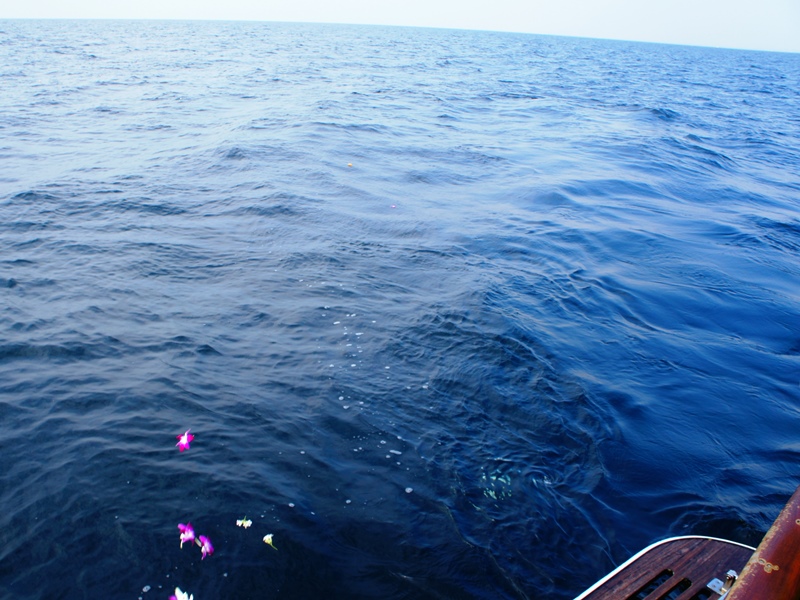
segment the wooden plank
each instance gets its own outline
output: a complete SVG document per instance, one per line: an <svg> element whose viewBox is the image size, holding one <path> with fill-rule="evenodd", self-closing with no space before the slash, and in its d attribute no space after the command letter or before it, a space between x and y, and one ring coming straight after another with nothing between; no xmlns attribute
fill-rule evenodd
<svg viewBox="0 0 800 600"><path fill-rule="evenodd" d="M725 581L725 576L728 570L740 571L753 553L754 548L720 539L695 536L666 539L647 548L635 556L576 598L576 600L653 600L661 598L683 582L686 587L674 600L688 600L705 589L708 583L715 578ZM709 598L719 598L718 594L712 593Z"/></svg>
<svg viewBox="0 0 800 600"><path fill-rule="evenodd" d="M800 596L800 486L795 492L774 523L749 561L728 595L726 600L797 600Z"/></svg>

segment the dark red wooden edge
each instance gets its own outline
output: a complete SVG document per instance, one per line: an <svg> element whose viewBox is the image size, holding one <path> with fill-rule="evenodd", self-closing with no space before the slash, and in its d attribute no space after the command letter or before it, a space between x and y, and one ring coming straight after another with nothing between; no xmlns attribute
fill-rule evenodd
<svg viewBox="0 0 800 600"><path fill-rule="evenodd" d="M767 533L728 594L726 600L800 600L800 488L799 486Z"/></svg>

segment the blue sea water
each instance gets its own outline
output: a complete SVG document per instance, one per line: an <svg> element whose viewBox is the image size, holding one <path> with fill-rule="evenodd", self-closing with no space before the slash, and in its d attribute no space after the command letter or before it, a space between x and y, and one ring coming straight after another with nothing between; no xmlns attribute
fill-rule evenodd
<svg viewBox="0 0 800 600"><path fill-rule="evenodd" d="M481 32L300 24L192 22L0 21L0 598L165 598L179 585L198 600L266 598L569 599L654 539L693 532L756 544L800 479L800 55ZM177 524L188 522L215 544L212 557L179 543ZM178 452L175 438L189 428L196 436L188 452ZM261 541L271 532L277 552Z"/></svg>

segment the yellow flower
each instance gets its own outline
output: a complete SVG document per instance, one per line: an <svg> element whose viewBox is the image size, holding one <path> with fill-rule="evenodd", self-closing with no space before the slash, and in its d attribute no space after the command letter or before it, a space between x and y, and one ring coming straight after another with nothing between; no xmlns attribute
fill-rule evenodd
<svg viewBox="0 0 800 600"><path fill-rule="evenodd" d="M265 536L264 535L263 541L277 551L277 548L274 546L273 541L273 534L269 534Z"/></svg>

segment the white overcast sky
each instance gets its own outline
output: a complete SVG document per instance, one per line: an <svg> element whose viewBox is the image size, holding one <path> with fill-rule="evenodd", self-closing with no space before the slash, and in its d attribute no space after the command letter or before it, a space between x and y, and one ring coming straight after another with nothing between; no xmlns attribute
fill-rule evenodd
<svg viewBox="0 0 800 600"><path fill-rule="evenodd" d="M800 0L346 0L0 0L0 18L105 18L288 21L381 24L507 31L766 50L800 52Z"/></svg>

